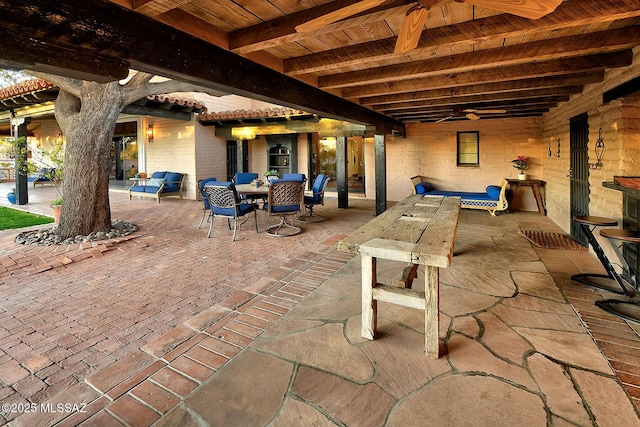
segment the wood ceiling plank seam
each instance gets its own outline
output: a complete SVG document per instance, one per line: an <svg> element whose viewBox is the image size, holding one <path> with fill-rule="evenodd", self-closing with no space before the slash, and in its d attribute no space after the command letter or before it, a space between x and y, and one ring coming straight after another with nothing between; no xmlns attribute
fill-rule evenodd
<svg viewBox="0 0 640 427"><path fill-rule="evenodd" d="M424 90L425 86L421 78L416 80L363 86L355 88L347 88L343 89L343 97L350 99L360 99L370 96L378 96L411 92L420 90ZM601 83L604 79L604 71L591 71L572 74L568 76L562 77L566 85L579 84ZM432 89L453 88L452 91L458 86L474 85L474 78L461 79L457 76L442 76L442 78L436 85L431 78L430 84ZM534 80L534 78L522 80L518 77L511 76L503 80L511 80L516 84L523 88L542 87L547 87L557 82L550 80L554 77L540 77L536 78L534 87L530 82ZM492 77L488 74L485 83L495 82L496 77ZM496 72L498 76L501 74ZM547 86L543 85L547 82Z"/></svg>
<svg viewBox="0 0 640 427"><path fill-rule="evenodd" d="M151 17L155 17L176 8L178 8L192 0L132 0L132 9L137 12Z"/></svg>
<svg viewBox="0 0 640 427"><path fill-rule="evenodd" d="M391 81L400 78L404 79L422 77L449 72L456 70L462 71L480 67L484 68L502 65L515 64L522 61L537 61L570 57L605 51L623 50L640 44L640 26L576 36L571 36L496 49L491 49L450 57L447 62L437 59L399 65L395 65L359 72L336 74L319 78L319 84L321 88L351 87L357 85Z"/></svg>

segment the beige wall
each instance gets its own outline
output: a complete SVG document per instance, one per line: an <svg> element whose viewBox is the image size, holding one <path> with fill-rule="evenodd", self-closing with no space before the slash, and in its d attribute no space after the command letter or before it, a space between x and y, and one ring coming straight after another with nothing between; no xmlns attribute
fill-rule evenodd
<svg viewBox="0 0 640 427"><path fill-rule="evenodd" d="M487 185L498 185L502 178L517 178L518 172L510 162L519 155L525 156L532 162L526 174L531 178L543 179L543 158L546 148L542 141L542 134L539 118L532 119L489 120L445 122L437 124L408 124L406 139L396 138L387 138L387 172L388 198L392 201L400 200L413 192L410 177L417 175L427 176L436 189L481 192L485 191ZM457 131L479 131L480 163L479 167L460 167L456 165ZM521 188L514 200L514 207L525 210L537 210L532 193L526 188ZM367 167L367 179L371 181L372 177ZM366 197L376 197L373 193L369 194L369 185Z"/></svg>

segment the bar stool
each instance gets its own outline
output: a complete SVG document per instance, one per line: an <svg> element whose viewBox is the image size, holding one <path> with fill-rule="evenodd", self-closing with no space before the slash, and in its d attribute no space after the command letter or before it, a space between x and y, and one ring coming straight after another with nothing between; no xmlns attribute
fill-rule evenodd
<svg viewBox="0 0 640 427"><path fill-rule="evenodd" d="M619 257L623 270L619 277L629 284L636 292L638 290L637 275L638 272L631 268L623 254L622 247L626 244L640 244L640 233L628 230L614 229L604 229L600 231L600 235L608 239L617 256ZM629 300L606 299L594 302L596 306L616 316L633 322L640 323L640 300ZM627 296L632 296L627 292Z"/></svg>
<svg viewBox="0 0 640 427"><path fill-rule="evenodd" d="M596 227L609 226L617 226L618 222L612 219L594 216L574 216L573 220L578 223L586 236L596 255L608 274L581 273L571 276L572 280L578 283L622 295L631 296L631 294L624 285L623 280L617 272L607 257L595 236L593 235L593 231Z"/></svg>

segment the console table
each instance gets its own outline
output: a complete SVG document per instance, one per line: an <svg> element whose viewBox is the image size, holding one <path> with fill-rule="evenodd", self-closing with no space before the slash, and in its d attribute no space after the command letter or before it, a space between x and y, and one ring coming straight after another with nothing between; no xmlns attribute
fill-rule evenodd
<svg viewBox="0 0 640 427"><path fill-rule="evenodd" d="M456 233L461 201L459 197L411 195L361 227L341 241L338 245L338 251L361 254L362 288L362 337L373 340L376 334L377 320L377 301L382 301L425 311L425 350L428 357L435 358L440 357L439 344L439 267L450 267ZM376 264L378 258L408 263L397 286L377 283ZM411 289L413 280L416 276L418 265L425 265L425 279L424 288L418 291Z"/></svg>
<svg viewBox="0 0 640 427"><path fill-rule="evenodd" d="M522 186L530 187L537 204L538 210L541 215L546 215L546 211L541 191L541 187L545 186L545 181L534 179L518 180L520 179L511 179L505 178L509 184L510 194L506 197L509 205L509 210L511 207L511 203L519 187Z"/></svg>

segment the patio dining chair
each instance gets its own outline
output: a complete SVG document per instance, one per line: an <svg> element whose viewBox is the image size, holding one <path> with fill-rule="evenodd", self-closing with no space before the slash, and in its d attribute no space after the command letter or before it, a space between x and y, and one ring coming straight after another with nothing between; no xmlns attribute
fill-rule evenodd
<svg viewBox="0 0 640 427"><path fill-rule="evenodd" d="M250 184L253 180L258 179L259 175L257 173L243 172L241 173L236 173L234 176L233 181L236 185L241 184ZM261 200L263 203L266 202L266 196L258 194L241 194L240 198L247 201L251 203L256 203Z"/></svg>
<svg viewBox="0 0 640 427"><path fill-rule="evenodd" d="M210 183L218 181L215 177L211 177L203 179L197 181L198 188L200 192L203 199L203 215L200 223L198 227L200 229L203 223L208 211L210 211L210 206L209 201L207 195L204 191L204 187Z"/></svg>
<svg viewBox="0 0 640 427"><path fill-rule="evenodd" d="M267 234L276 237L283 237L292 236L298 234L302 231L301 228L294 225L294 218L302 211L304 204L304 183L295 181L276 180L270 184L266 209L269 216L280 216L280 223L267 227ZM293 219L287 220L288 216L293 216Z"/></svg>
<svg viewBox="0 0 640 427"><path fill-rule="evenodd" d="M282 180L287 181L294 181L299 182L306 183L307 179L305 174L301 173L286 173L282 175Z"/></svg>
<svg viewBox="0 0 640 427"><path fill-rule="evenodd" d="M214 221L217 217L227 218L228 226L231 230L231 220L234 221L233 235L232 240L235 241L238 228L242 224L249 218L247 216L243 222L239 224L240 218L253 212L255 224L256 232L258 231L256 208L255 204L243 203L238 196L234 183L230 182L215 182L204 187L204 191L209 201L211 207L210 214L210 222L209 231L207 237L210 238L211 233Z"/></svg>
<svg viewBox="0 0 640 427"><path fill-rule="evenodd" d="M324 195L326 186L329 181L328 175L323 174L318 174L314 182L312 190L313 194L304 196L304 203L307 213L298 217L298 220L310 222L320 222L325 221L325 217L315 214L314 210L314 206L319 205L324 205Z"/></svg>

